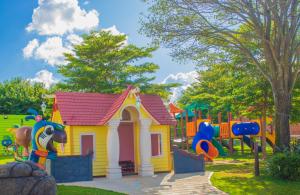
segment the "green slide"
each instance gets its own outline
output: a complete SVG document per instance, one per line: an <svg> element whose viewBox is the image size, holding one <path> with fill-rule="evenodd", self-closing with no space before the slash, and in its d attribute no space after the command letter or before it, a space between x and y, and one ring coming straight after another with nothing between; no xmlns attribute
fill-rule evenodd
<svg viewBox="0 0 300 195"><path fill-rule="evenodd" d="M222 156L226 156L227 155L225 151L223 150L222 146L217 140L213 138L212 140L212 144L216 147L219 152L219 155Z"/></svg>
<svg viewBox="0 0 300 195"><path fill-rule="evenodd" d="M213 126L214 130L214 137L219 137L220 135L220 128L217 124L216 126Z"/></svg>

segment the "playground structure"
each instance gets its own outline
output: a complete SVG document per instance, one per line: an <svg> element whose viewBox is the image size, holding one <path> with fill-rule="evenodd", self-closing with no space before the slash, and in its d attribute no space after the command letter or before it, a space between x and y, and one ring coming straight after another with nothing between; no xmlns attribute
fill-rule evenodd
<svg viewBox="0 0 300 195"><path fill-rule="evenodd" d="M240 139L242 154L244 151L244 143L250 147L252 152L254 148L254 139L258 138L262 138L262 120L260 119L251 120L245 119L232 119L232 115L229 111L227 114L228 121L224 122L222 120L222 112L218 113L218 123L214 124L212 118L208 111L207 118L202 118L202 109L187 110L183 110L177 107L173 104L170 104L170 113L179 121L173 132L174 143L178 143L181 144L181 148L189 149L191 144L191 148L198 154L204 154L206 160L213 160L217 155L216 149L221 157L227 154L223 151L223 146L227 148L231 155L234 151L234 139ZM272 129L271 120L269 117L266 121L267 125L266 131L266 140L271 147L274 147L275 139L275 131ZM261 147L259 147L258 151L261 151Z"/></svg>
<svg viewBox="0 0 300 195"><path fill-rule="evenodd" d="M212 142L215 131L215 130L212 125L211 125L207 122L202 122L199 124L199 128L198 132L195 135L193 139L192 145L192 149L198 154L203 154L204 156L204 160L208 161L212 161L214 158L218 157L220 150L220 155L225 155L223 150L222 147L220 149L218 142Z"/></svg>

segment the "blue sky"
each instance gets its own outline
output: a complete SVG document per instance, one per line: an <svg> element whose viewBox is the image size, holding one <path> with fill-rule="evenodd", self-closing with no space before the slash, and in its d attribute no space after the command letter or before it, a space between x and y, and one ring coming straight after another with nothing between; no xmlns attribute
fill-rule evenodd
<svg viewBox="0 0 300 195"><path fill-rule="evenodd" d="M25 78L30 78L36 81L43 81L43 77L52 77L50 78L44 78L46 82L55 82L62 77L56 73L56 62L61 59L58 52L70 49L67 40L69 35L76 36L91 29L104 29L109 28L115 25L117 30L121 33L128 35L128 42L141 46L145 46L151 42L150 39L138 33L140 27L139 20L140 14L147 11L146 5L140 0L78 0L78 5L76 0L40 0L40 3L36 0L28 1L12 0L8 1L1 1L0 6L0 27L1 31L0 44L0 81L6 80L18 76ZM185 65L172 61L169 49L161 48L155 52L152 61L160 65L160 69L156 75L156 82L160 82L170 74L174 74L182 72L190 72L195 68L191 65ZM61 17L59 21L65 21L68 16L79 14L83 22L79 24L77 20L70 24L68 23L53 23L54 20L58 22L57 17ZM27 58L23 50L32 40L32 47L28 47ZM40 8L37 14L33 16L33 10ZM70 10L63 10L68 5ZM38 74L42 70L46 74ZM50 14L58 10L57 14ZM61 31L60 26L66 29ZM60 15L63 11L65 14ZM70 11L77 9L74 12ZM99 21L96 21L96 16Z"/></svg>

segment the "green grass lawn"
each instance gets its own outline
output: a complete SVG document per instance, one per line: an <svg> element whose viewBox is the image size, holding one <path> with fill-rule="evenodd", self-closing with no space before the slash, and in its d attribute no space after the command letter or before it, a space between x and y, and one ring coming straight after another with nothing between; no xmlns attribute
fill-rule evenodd
<svg viewBox="0 0 300 195"><path fill-rule="evenodd" d="M284 195L293 194L300 194L300 181L291 182L274 178L268 175L265 170L265 162L263 161L260 162L260 168L261 176L257 177L254 176L254 161L253 154L250 153L250 150L245 148L245 154L242 154L239 152L230 157L218 158L215 160L213 164L206 164L206 170L215 172L214 173L211 179L212 184L219 189L230 194L249 194L253 195L258 194L286 194ZM272 155L269 147L268 150L268 156Z"/></svg>
<svg viewBox="0 0 300 195"><path fill-rule="evenodd" d="M6 157L1 156L0 159L0 165L3 164L9 163L10 162L14 162L15 161L13 157L14 156L4 156Z"/></svg>
<svg viewBox="0 0 300 195"><path fill-rule="evenodd" d="M124 193L120 193L111 191L104 190L102 189L92 188L84 187L74 186L70 186L58 185L57 187L58 191L57 195L121 195Z"/></svg>
<svg viewBox="0 0 300 195"><path fill-rule="evenodd" d="M13 134L6 130L9 128L11 128L15 125L28 126L33 126L35 122L36 121L30 120L31 121L26 121L25 118L27 115L0 115L0 157L4 156L5 155L4 148L1 143L5 136L9 136L14 142ZM1 164L1 160L0 162Z"/></svg>

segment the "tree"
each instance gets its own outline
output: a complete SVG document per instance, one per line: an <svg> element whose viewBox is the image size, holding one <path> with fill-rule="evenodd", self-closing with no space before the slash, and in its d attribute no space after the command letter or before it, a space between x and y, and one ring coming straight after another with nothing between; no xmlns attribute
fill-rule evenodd
<svg viewBox="0 0 300 195"><path fill-rule="evenodd" d="M299 55L300 48L299 29L300 21L299 0L268 0L264 1L258 0L181 0L152 0L149 7L150 14L146 17L142 23L142 31L156 40L174 49L174 55L180 58L190 58L195 60L206 59L206 54L212 52L218 52L220 49L229 48L237 50L250 62L255 66L270 84L272 89L275 108L276 145L280 147L289 147L290 140L289 123L291 107L292 93L300 72ZM253 52L251 45L259 45L258 49ZM246 26L248 30L244 31L239 31L242 25Z"/></svg>
<svg viewBox="0 0 300 195"><path fill-rule="evenodd" d="M154 92L165 98L168 98L170 88L177 85L172 84L168 85L151 84L155 77L150 75L158 70L159 66L151 62L145 62L145 58L150 58L157 47L138 47L134 45L126 43L126 35L113 35L109 32L99 31L101 32L93 32L88 35L84 35L82 44L76 45L74 47L73 53L69 53L65 54L67 65L59 66L59 72L67 78L64 83L57 84L60 89L76 91L110 93L120 93L128 85L132 85L140 87L144 93Z"/></svg>
<svg viewBox="0 0 300 195"><path fill-rule="evenodd" d="M15 78L7 81L0 83L0 114L27 114L27 110L30 108L33 108L40 111L40 106L43 101L43 95L47 95L47 89L40 83L31 83L27 80L19 78Z"/></svg>

